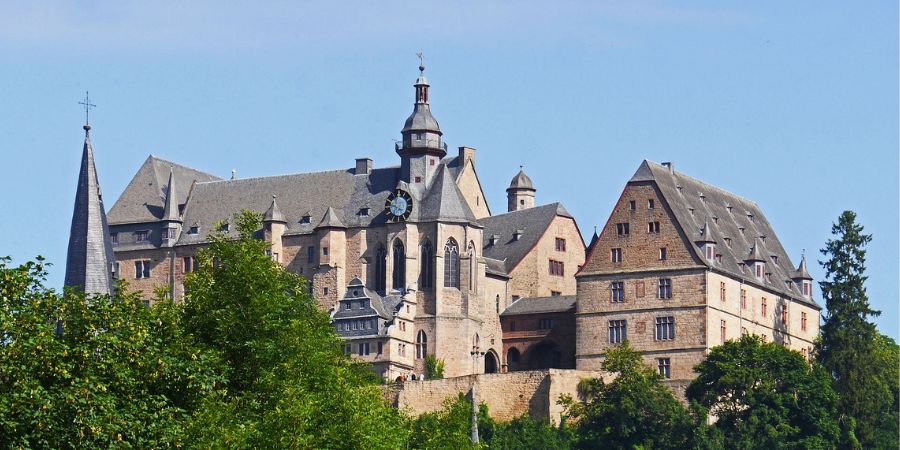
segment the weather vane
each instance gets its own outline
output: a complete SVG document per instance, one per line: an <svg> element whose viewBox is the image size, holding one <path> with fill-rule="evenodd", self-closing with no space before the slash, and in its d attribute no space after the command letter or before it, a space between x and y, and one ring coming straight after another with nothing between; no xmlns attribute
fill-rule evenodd
<svg viewBox="0 0 900 450"><path fill-rule="evenodd" d="M86 91L84 100L77 103L85 107L86 121L86 125L89 124L89 113L90 109L96 107L96 105L91 103L89 99L89 96L88 91Z"/></svg>
<svg viewBox="0 0 900 450"><path fill-rule="evenodd" d="M423 72L425 67L424 66L424 54L421 52L417 52L416 55L420 61L420 63L419 70Z"/></svg>

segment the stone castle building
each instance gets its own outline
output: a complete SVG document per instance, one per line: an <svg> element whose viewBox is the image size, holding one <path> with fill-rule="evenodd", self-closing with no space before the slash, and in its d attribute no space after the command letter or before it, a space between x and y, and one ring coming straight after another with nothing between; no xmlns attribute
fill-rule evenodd
<svg viewBox="0 0 900 450"><path fill-rule="evenodd" d="M704 358L710 348L745 334L755 334L808 354L818 333L821 307L812 299L812 280L806 269L805 256L796 270L771 226L756 203L675 171L670 163L660 164L644 161L626 185L577 277L576 340L577 369L597 370L607 349L626 339L643 354L646 362L669 379L693 379L692 368Z"/></svg>
<svg viewBox="0 0 900 450"><path fill-rule="evenodd" d="M370 158L358 158L352 167L329 171L242 179L225 179L152 156L145 161L109 213L109 231L119 275L150 298L155 287L166 286L177 301L184 297L183 279L195 266L194 254L205 245L210 233L221 230L236 235L232 215L242 209L264 213L261 234L270 245L271 257L291 271L304 275L321 308L331 311L337 332L346 340L346 351L373 364L375 372L392 379L402 374L423 373L425 356L433 355L445 361L445 376L504 371L506 365L499 314L517 298L575 294L575 273L584 260L584 244L573 217L558 203L535 207L535 185L521 169L508 187L508 212L492 216L476 168L476 149L462 146L451 156L439 125L430 110L430 88L422 66L415 84L414 106L401 131L402 139L394 148L400 165L376 168Z"/></svg>

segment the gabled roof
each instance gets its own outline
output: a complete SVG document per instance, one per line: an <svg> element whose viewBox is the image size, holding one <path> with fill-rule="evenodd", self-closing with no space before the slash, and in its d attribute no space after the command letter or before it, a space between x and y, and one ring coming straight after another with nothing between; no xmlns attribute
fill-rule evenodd
<svg viewBox="0 0 900 450"><path fill-rule="evenodd" d="M478 221L485 227L483 232L485 245L483 252L484 256L504 262L507 274L511 272L516 266L529 252L545 232L556 216L573 217L560 202L545 205L539 206L483 218ZM492 245L489 238L494 235L500 235L499 242ZM514 235L518 230L523 230L522 235L516 240Z"/></svg>
<svg viewBox="0 0 900 450"><path fill-rule="evenodd" d="M444 164L437 169L437 173L425 197L421 202L420 208L417 215L414 208L413 215L420 221L427 221L458 222L474 224L478 224L476 217L469 207L449 170Z"/></svg>
<svg viewBox="0 0 900 450"><path fill-rule="evenodd" d="M501 316L548 313L574 312L576 303L576 296L570 295L568 296L560 296L538 297L522 298L514 302L501 313Z"/></svg>
<svg viewBox="0 0 900 450"><path fill-rule="evenodd" d="M326 211L322 219L319 223L316 228L347 228L340 219L337 214L333 208L329 206Z"/></svg>
<svg viewBox="0 0 900 450"><path fill-rule="evenodd" d="M185 204L192 183L219 180L216 176L175 163L161 159L152 155L147 158L108 213L110 225L133 223L154 222L161 220L164 216L166 195L164 189L167 185L167 178L171 171L174 176L176 196L173 200L179 205Z"/></svg>
<svg viewBox="0 0 900 450"><path fill-rule="evenodd" d="M710 261L698 253L696 245L691 246L698 260L712 269L743 279L749 283L761 285L766 288L818 307L813 300L804 298L797 285L785 283L793 278L794 267L771 226L756 203L742 197L673 170L669 167L645 159L628 183L652 182L656 184L664 200L671 210L677 223L689 239L698 236L706 223L710 224L710 231L718 240L717 253L721 254L721 261ZM761 282L756 280L745 262L750 258L751 252L765 264L766 272L771 273L771 282Z"/></svg>
<svg viewBox="0 0 900 450"><path fill-rule="evenodd" d="M66 264L65 286L80 287L86 293L104 294L111 293L113 289L113 283L111 271L114 259L107 221L95 165L93 151L89 135L90 125L85 125L85 137L71 225Z"/></svg>

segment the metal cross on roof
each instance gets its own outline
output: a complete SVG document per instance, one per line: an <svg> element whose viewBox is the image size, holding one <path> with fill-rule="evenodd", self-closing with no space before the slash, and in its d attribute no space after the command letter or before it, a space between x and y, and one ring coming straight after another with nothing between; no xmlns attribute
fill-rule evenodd
<svg viewBox="0 0 900 450"><path fill-rule="evenodd" d="M89 124L89 113L90 109L96 107L96 105L91 103L89 99L89 96L88 91L86 91L84 100L77 103L84 106L85 108L86 120L86 124Z"/></svg>

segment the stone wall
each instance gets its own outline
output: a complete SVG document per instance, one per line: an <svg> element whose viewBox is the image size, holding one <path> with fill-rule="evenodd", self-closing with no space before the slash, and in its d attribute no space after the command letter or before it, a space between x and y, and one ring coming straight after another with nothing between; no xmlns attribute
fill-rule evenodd
<svg viewBox="0 0 900 450"><path fill-rule="evenodd" d="M537 371L528 371L498 374L482 374L435 380L410 381L384 387L384 395L392 405L401 409L412 415L418 415L442 409L445 401L455 398L460 393L468 395L473 384L477 382L476 398L479 403L484 403L488 406L491 417L498 421L509 421L526 413L537 419L551 421L558 424L563 408L556 403L562 394L568 394L578 399L577 386L582 379L603 376L602 372L570 370L548 369Z"/></svg>

